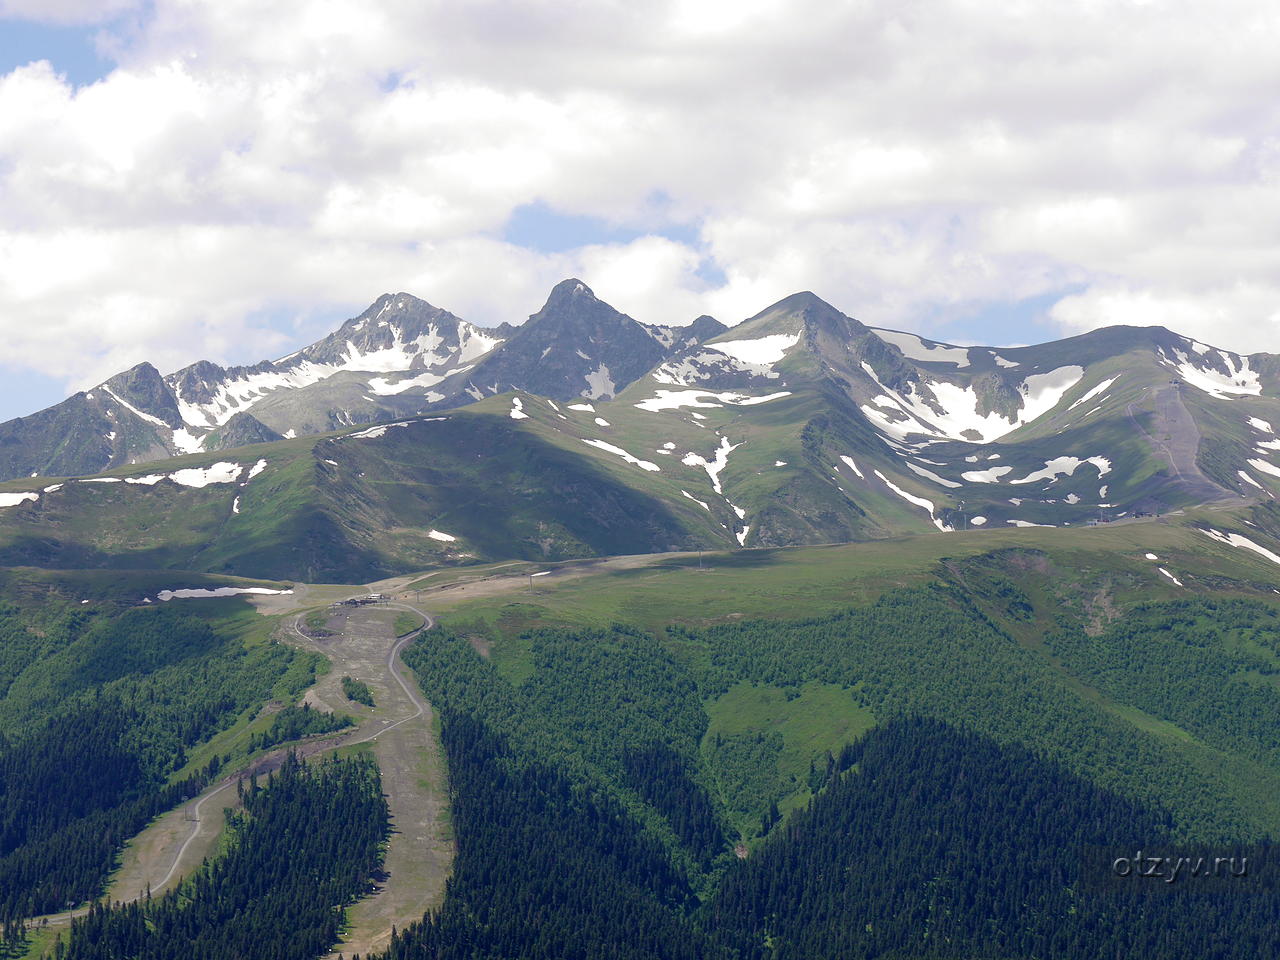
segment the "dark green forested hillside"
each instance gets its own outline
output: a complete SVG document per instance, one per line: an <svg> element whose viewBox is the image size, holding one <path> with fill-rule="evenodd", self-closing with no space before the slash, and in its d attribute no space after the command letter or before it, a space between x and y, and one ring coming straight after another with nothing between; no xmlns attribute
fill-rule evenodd
<svg viewBox="0 0 1280 960"><path fill-rule="evenodd" d="M1122 799L1021 748L1006 746L932 720L905 718L872 731L850 751L854 769L842 775L751 858L732 871L702 914L702 922L730 955L789 960L867 957L1263 957L1280 952L1280 870L1258 849L1238 846L1178 848L1187 855L1253 856L1253 875L1191 878L1188 870L1175 882L1112 878L1107 869L1115 856L1170 849L1170 821L1163 811Z"/></svg>
<svg viewBox="0 0 1280 960"><path fill-rule="evenodd" d="M1082 695L1077 681L1040 653L1018 642L974 603L971 594L945 584L892 592L867 607L800 622L746 621L698 631L670 631L700 655L699 686L712 697L743 681L792 689L812 679L847 686L856 700L879 717L912 711L967 724L1004 742L1023 743L1043 750L1081 774L1124 795L1166 805L1187 837L1207 838L1256 835L1271 828L1278 763L1263 758L1274 736L1263 724L1243 719L1280 705L1274 686L1253 685L1240 703L1223 698L1224 656L1237 665L1280 664L1269 646L1279 634L1272 608L1247 600L1228 605L1243 625L1240 629L1216 626L1217 604L1204 600L1152 605L1134 621L1126 619L1112 629L1120 637L1141 629L1142 616L1191 620L1167 642L1172 648L1192 646L1204 651L1200 663L1163 688L1150 672L1155 653L1112 662L1116 678L1102 689L1116 691L1116 706ZM1165 735L1154 723L1134 724L1126 707L1151 708L1157 718L1171 708L1153 702L1179 699L1178 711L1229 715L1227 720L1200 719L1199 725L1231 726L1234 737L1217 752L1199 741ZM1248 649L1230 650L1239 632L1269 638ZM1111 647L1090 638L1098 657ZM1120 691L1147 690L1146 700ZM1166 665L1155 677L1172 677ZM1016 607L1026 601L1015 597L1007 601Z"/></svg>
<svg viewBox="0 0 1280 960"><path fill-rule="evenodd" d="M217 761L192 776L170 785L128 745L134 726L144 721L143 714L105 697L42 722L25 736L0 749L0 900L5 919L15 919L65 908L98 895L124 843L156 815L196 795L218 770Z"/></svg>
<svg viewBox="0 0 1280 960"><path fill-rule="evenodd" d="M617 627L613 631L541 632L529 636L534 673L515 687L458 635L436 629L404 653L429 699L443 710L477 719L508 742L521 744L521 753L594 790L609 794L660 839L690 874L690 883L700 884L715 860L730 856L722 820L711 799L698 751L707 721L694 681L655 640L637 631Z"/></svg>
<svg viewBox="0 0 1280 960"><path fill-rule="evenodd" d="M294 691L311 681L314 659L269 642L243 640L234 616L208 619L173 608L143 608L86 613L70 607L7 605L0 609L0 680L4 693L0 703L0 833L0 920L51 912L99 895L122 845L157 814L196 794L219 769L219 757L177 777L188 766L188 752L276 693Z"/></svg>
<svg viewBox="0 0 1280 960"><path fill-rule="evenodd" d="M242 791L244 810L231 815L226 854L208 863L180 888L158 899L117 907L95 906L86 918L76 921L65 944L59 942L55 956L69 960L109 960L126 957L142 960L306 960L321 955L337 940L344 905L370 890L390 825L376 764L361 756L309 765L292 759L263 786L255 781Z"/></svg>
<svg viewBox="0 0 1280 960"><path fill-rule="evenodd" d="M616 803L545 765L513 753L506 741L471 716L447 713L442 730L450 768L452 809L460 846L443 908L393 942L387 959L517 957L529 960L600 957L636 960L657 956L693 960L708 956L709 945L690 925L691 891L662 846Z"/></svg>
<svg viewBox="0 0 1280 960"><path fill-rule="evenodd" d="M1090 636L1078 629L1050 633L1046 643L1077 674L1109 694L1177 725L1218 748L1240 752L1275 769L1280 761L1280 613L1259 604L1229 599L1200 599L1138 606L1099 636Z"/></svg>
<svg viewBox="0 0 1280 960"><path fill-rule="evenodd" d="M873 600L797 620L736 616L647 631L598 619L570 629L526 602L498 617L462 619L420 635L403 655L441 719L456 857L442 904L393 939L387 960L535 958L702 958L726 960L1128 958L1143 943L1166 955L1233 959L1277 954L1272 918L1280 912L1267 839L1280 823L1280 614L1253 589L1155 600L1122 570L1089 599L1042 557L1021 551L941 562L931 579L882 589ZM313 662L200 607L24 609L18 600L0 609L0 717L10 738L0 744L0 887L9 919L96 895L120 845L156 812L174 805L220 771L207 739L312 677ZM374 767L353 761L310 768L293 764L265 790L253 790L220 856L177 894L125 908L96 908L59 948L68 957L300 958L320 955L335 941L343 905L367 888L388 825ZM1240 855L1247 845L1256 873L1236 886L1117 887L1091 872L1105 851L1174 848L1192 855ZM244 732L253 748L339 728L348 718L289 706Z"/></svg>
<svg viewBox="0 0 1280 960"><path fill-rule="evenodd" d="M520 759L503 739L466 715L448 713L443 724L460 850L444 906L394 939L385 960L450 960L454 958L725 958L771 960L893 957L1127 957L1148 944L1165 956L1219 958L1270 956L1280 947L1280 933L1271 921L1280 906L1275 864L1257 847L1178 848L1183 854L1253 856L1253 876L1239 879L1220 869L1218 877L1177 885L1131 887L1097 874L1088 859L1169 847L1172 823L1165 812L1118 797L1029 752L930 720L904 718L887 723L843 753L849 766L749 859L731 867L706 904L698 907L669 859L625 811L540 763Z"/></svg>
<svg viewBox="0 0 1280 960"><path fill-rule="evenodd" d="M894 957L1128 957L1141 942L1161 943L1169 956L1252 957L1278 949L1266 917L1280 905L1274 885L1124 899L1083 876L1093 846L1200 844L1185 850L1234 853L1268 833L1267 791L1248 774L1277 775L1265 717L1272 704L1278 622L1273 608L1255 601L1201 599L1145 604L1090 635L1068 608L1041 609L1042 597L988 571L970 569L967 587L944 583L889 592L869 605L807 620L742 620L705 628L671 627L660 640L630 629L530 631L487 659L463 635L436 629L405 653L427 695L444 710L459 856L444 906L398 938L388 958L594 956L781 958ZM773 703L814 727L813 704L837 705L841 695L880 724L854 744L812 750L801 778L779 776L796 720L729 742L723 711ZM612 849L598 833L603 810L611 810L610 840L634 836L645 842L641 876L605 867ZM1136 728L1130 716L1184 717L1198 708L1203 744ZM1168 678L1183 705L1163 708L1139 693L1144 675ZM1056 630L1042 651L1008 632L1042 620ZM1220 699L1226 682L1245 685L1239 713ZM566 836L597 865L589 873L559 839ZM1104 697L1085 696L1069 668L1095 682ZM741 862L728 851L732 839L756 849ZM582 902L588 875L595 905Z"/></svg>
<svg viewBox="0 0 1280 960"><path fill-rule="evenodd" d="M329 733L352 726L354 722L349 716L311 709L309 703L298 706L287 706L273 716L271 724L266 731L251 737L248 748L252 751L262 749L313 735Z"/></svg>

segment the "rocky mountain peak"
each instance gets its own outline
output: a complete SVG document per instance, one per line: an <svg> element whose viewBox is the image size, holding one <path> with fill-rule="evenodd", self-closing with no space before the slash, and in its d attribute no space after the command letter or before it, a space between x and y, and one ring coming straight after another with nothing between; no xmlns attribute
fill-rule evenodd
<svg viewBox="0 0 1280 960"><path fill-rule="evenodd" d="M597 297L592 290L580 281L572 278L560 282L551 291L543 307L529 318L522 328L528 335L547 336L552 332L571 331L595 335L619 326L634 326L639 332L641 325Z"/></svg>
<svg viewBox="0 0 1280 960"><path fill-rule="evenodd" d="M182 418L172 393L156 368L148 362L142 362L132 368L105 381L100 388L117 401L145 419L149 418L162 421L169 426L176 427L182 425Z"/></svg>
<svg viewBox="0 0 1280 960"><path fill-rule="evenodd" d="M754 338L773 335L806 333L810 336L825 333L839 337L858 337L869 330L859 322L846 316L834 307L811 292L803 291L785 297L729 330L728 336L735 338Z"/></svg>
<svg viewBox="0 0 1280 960"><path fill-rule="evenodd" d="M598 300L595 294L587 285L577 278L568 278L554 285L549 295L546 306L557 304L582 298L594 301Z"/></svg>

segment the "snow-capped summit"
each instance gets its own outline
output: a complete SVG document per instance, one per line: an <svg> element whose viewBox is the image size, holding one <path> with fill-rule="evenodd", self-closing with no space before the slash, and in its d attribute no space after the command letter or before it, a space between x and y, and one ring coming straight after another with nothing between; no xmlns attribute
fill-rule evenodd
<svg viewBox="0 0 1280 960"><path fill-rule="evenodd" d="M0 478L90 473L127 463L321 432L357 424L385 421L439 407L457 406L515 388L560 399L609 397L695 338L713 335L724 328L707 316L686 328L644 326L602 302L581 280L569 279L556 285L543 308L520 327L481 328L407 293L385 294L325 338L286 356L228 369L204 360L164 377L144 363L56 406L0 426Z"/></svg>

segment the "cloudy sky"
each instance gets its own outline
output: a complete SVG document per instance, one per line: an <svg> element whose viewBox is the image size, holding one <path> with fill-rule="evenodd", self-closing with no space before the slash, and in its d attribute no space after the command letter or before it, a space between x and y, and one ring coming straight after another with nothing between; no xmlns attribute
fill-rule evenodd
<svg viewBox="0 0 1280 960"><path fill-rule="evenodd" d="M327 332L385 291L406 290L480 324L524 320L559 278L579 276L616 307L645 322L684 323L705 312L733 324L789 293L808 288L862 321L961 342L1028 343L1113 323L1162 324L1236 351L1280 350L1280 11L1273 2L1107 2L751 0L677 2L522 0L0 0L0 420L31 412L146 358L166 372L199 358L245 363L285 353Z"/></svg>

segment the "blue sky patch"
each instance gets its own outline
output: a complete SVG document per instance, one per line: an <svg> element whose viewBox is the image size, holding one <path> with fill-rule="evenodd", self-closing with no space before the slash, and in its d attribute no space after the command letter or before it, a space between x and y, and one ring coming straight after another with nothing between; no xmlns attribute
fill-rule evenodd
<svg viewBox="0 0 1280 960"><path fill-rule="evenodd" d="M1048 320L1048 312L1054 304L1065 297L1080 293L1085 289L1085 285L1073 285L1055 291L1015 301L994 301L973 306L969 311L948 310L952 317L936 326L930 325L922 326L922 336L949 342L997 346L1037 344L1062 337L1061 331Z"/></svg>
<svg viewBox="0 0 1280 960"><path fill-rule="evenodd" d="M633 226L613 224L602 218L560 213L541 201L515 207L504 227L502 238L505 242L544 254L560 253L590 245L625 244L644 236L662 236L675 242L695 247L699 245L698 231L694 224L667 224L659 228L640 229Z"/></svg>
<svg viewBox="0 0 1280 960"><path fill-rule="evenodd" d="M98 53L95 42L99 27L61 26L4 19L0 21L0 76L34 61L47 60L51 62L56 73L65 75L74 86L85 86L105 77L115 65Z"/></svg>
<svg viewBox="0 0 1280 960"><path fill-rule="evenodd" d="M63 380L43 375L27 369L17 369L9 367L0 367L0 381L5 389L0 390L0 423L19 417L24 417L64 400L70 393Z"/></svg>

